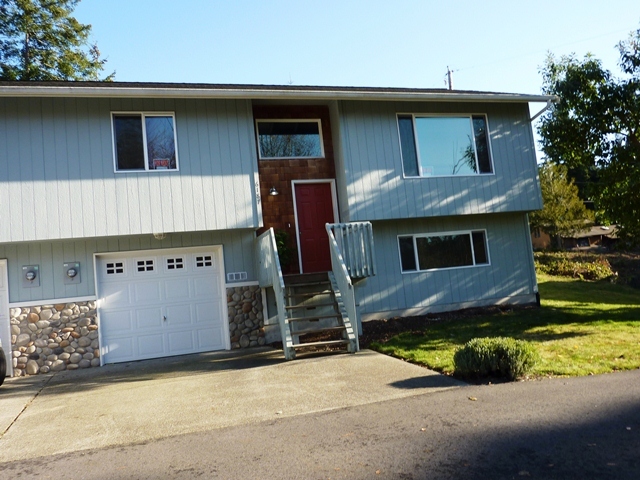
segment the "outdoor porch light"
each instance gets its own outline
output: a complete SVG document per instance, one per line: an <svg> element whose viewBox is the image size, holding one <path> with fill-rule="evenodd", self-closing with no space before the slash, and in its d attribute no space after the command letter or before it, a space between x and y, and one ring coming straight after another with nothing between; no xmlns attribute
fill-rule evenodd
<svg viewBox="0 0 640 480"><path fill-rule="evenodd" d="M272 186L269 192L270 197L271 196L276 196L280 193L277 190L275 186Z"/></svg>

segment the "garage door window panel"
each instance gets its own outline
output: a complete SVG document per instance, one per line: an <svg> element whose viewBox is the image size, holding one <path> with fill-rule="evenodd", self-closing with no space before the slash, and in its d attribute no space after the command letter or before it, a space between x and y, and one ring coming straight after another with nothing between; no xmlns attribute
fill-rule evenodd
<svg viewBox="0 0 640 480"><path fill-rule="evenodd" d="M184 259L181 257L176 257L174 258L167 258L166 261L166 266L167 270L180 270L184 269Z"/></svg>
<svg viewBox="0 0 640 480"><path fill-rule="evenodd" d="M125 273L125 271L124 262L107 262L106 265L106 274L109 275L121 275Z"/></svg>
<svg viewBox="0 0 640 480"><path fill-rule="evenodd" d="M196 268L204 268L211 267L213 266L213 262L212 257L211 255L204 255L200 256L196 256L195 259Z"/></svg>

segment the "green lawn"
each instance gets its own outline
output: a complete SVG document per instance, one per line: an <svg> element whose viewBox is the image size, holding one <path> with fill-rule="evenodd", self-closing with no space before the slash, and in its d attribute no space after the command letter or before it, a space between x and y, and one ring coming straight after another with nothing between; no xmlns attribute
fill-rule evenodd
<svg viewBox="0 0 640 480"><path fill-rule="evenodd" d="M533 376L573 376L603 373L640 367L640 291L626 286L612 284L607 281L590 282L567 278L539 275L538 279L542 305L540 309L526 309L491 315L459 318L432 324L422 333L407 332L393 338L384 344L372 344L373 349L446 373L453 373L453 355L455 350L474 337L506 336L533 342L540 354L541 360L534 369Z"/></svg>

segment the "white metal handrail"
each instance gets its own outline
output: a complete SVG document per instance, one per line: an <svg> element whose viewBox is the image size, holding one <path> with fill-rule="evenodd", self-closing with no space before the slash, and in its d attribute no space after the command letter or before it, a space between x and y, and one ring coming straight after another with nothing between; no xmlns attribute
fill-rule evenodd
<svg viewBox="0 0 640 480"><path fill-rule="evenodd" d="M272 227L268 230L259 236L256 240L258 271L258 280L261 288L272 287L274 292L277 308L277 314L281 335L285 357L287 360L295 358L295 351L293 347L293 341L285 311L285 287L276 244L275 235Z"/></svg>
<svg viewBox="0 0 640 480"><path fill-rule="evenodd" d="M351 222L347 223L327 224L327 231L333 234L345 265L351 278L364 278L376 275L373 235L372 226L370 222Z"/></svg>
<svg viewBox="0 0 640 480"><path fill-rule="evenodd" d="M355 351L359 351L359 345L358 336L354 330L354 326L360 332L359 319L357 313L354 288L348 271L339 247L330 224L326 224L326 229L328 234L330 249L333 276L335 280L341 302L346 314L346 318L342 317L347 327L347 333L352 346L350 350Z"/></svg>

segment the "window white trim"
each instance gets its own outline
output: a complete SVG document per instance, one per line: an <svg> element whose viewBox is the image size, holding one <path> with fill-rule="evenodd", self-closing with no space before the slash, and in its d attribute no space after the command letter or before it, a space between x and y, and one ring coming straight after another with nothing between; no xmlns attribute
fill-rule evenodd
<svg viewBox="0 0 640 480"><path fill-rule="evenodd" d="M491 261L488 234L486 229L479 228L475 229L456 231L436 232L412 234L398 234L396 243L398 248L398 257L401 274L414 274L419 273L474 268L491 266ZM459 235L464 235L469 234L472 257L474 264L470 265L425 269L423 270L419 269L419 264L418 251L416 241L417 238L422 238L448 236ZM402 256L399 242L401 237L405 238L410 236L413 240L413 246L416 270L408 270L406 271L402 269ZM484 236L487 262L480 264L476 263L476 256L474 250L472 232L483 232Z"/></svg>
<svg viewBox="0 0 640 480"><path fill-rule="evenodd" d="M119 174L147 172L149 173L164 172L175 172L179 171L179 161L177 135L177 124L174 112L144 111L112 111L110 116L111 118L111 133L113 160L114 173ZM115 134L115 125L114 118L119 115L140 115L142 124L143 145L144 157L144 169L125 169L119 170L117 167L117 156ZM149 169L147 138L146 133L146 124L145 117L171 117L173 123L174 145L175 149L176 165L176 169Z"/></svg>
<svg viewBox="0 0 640 480"><path fill-rule="evenodd" d="M325 158L324 142L322 132L322 126L321 119L317 118L301 118L279 119L262 118L255 120L256 143L258 154L258 159L267 161L272 160L310 159L321 159ZM319 139L321 154L321 156L284 157L263 157L260 148L260 141L259 124L262 123L317 123L318 127Z"/></svg>
<svg viewBox="0 0 640 480"><path fill-rule="evenodd" d="M443 114L398 112L396 115L396 121L398 144L400 155L403 178L408 179L441 178L456 178L484 176L495 176L495 163L494 165L491 143L491 130L489 124L488 115L485 113L451 113ZM416 118L469 118L471 131L473 134L473 125L472 120L474 116L481 116L485 118L487 146L488 152L492 172L488 173L479 173L460 175L424 175L422 171L422 163L420 157L420 151L417 139ZM414 147L416 150L416 158L419 175L405 175L404 162L402 156L402 148L400 126L398 119L402 116L412 118L414 141ZM476 163L478 166L477 149L474 136L474 143L476 158Z"/></svg>

